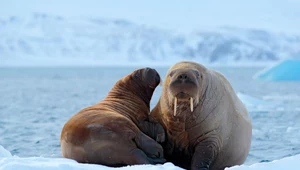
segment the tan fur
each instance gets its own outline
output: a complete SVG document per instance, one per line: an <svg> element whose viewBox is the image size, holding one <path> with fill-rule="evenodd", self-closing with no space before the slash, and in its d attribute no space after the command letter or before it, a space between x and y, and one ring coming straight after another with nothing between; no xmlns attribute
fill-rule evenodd
<svg viewBox="0 0 300 170"><path fill-rule="evenodd" d="M148 115L150 111L149 104L154 90L159 83L154 77L159 75L154 69L150 69L146 73L145 69L135 70L132 74L126 76L117 82L105 98L100 102L92 106L83 109L68 120L62 129L61 138L61 147L63 156L84 163L93 163L102 164L110 166L118 166L138 164L152 164L164 162L162 148L159 144L149 137L149 134L157 135L156 130L159 132L164 131L160 125L154 124L148 122ZM159 134L162 142L164 139L164 135Z"/></svg>
<svg viewBox="0 0 300 170"><path fill-rule="evenodd" d="M197 163L196 159L201 159L196 156L195 152L212 152L211 161L209 165L209 170L219 170L228 167L242 164L245 160L248 154L250 148L252 132L251 120L245 107L238 97L227 79L221 74L213 70L207 68L200 64L192 62L179 62L170 68L164 81L162 93L159 101L155 107L151 112L150 116L152 121L161 123L167 131L167 142L163 144L167 160L173 162L177 165L189 169L198 169L192 165ZM177 112L178 116L174 116L174 97L168 89L171 81L169 74L176 69L192 69L200 71L201 77L198 92L194 100L194 104L195 110L191 112L187 103L179 103L177 107ZM208 149L215 148L211 151Z"/></svg>

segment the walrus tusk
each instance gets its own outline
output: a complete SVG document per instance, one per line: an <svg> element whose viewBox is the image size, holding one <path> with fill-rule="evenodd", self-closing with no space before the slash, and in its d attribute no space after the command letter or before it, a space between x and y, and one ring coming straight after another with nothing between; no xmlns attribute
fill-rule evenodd
<svg viewBox="0 0 300 170"><path fill-rule="evenodd" d="M193 111L193 98L191 96L190 101L190 109L192 113Z"/></svg>
<svg viewBox="0 0 300 170"><path fill-rule="evenodd" d="M176 118L177 105L177 97L175 97L174 104L174 115Z"/></svg>

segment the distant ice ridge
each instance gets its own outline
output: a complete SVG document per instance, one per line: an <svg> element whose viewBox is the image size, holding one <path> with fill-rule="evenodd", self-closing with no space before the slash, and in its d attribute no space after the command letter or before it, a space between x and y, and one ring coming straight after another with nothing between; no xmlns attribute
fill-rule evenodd
<svg viewBox="0 0 300 170"><path fill-rule="evenodd" d="M244 104L249 112L261 111L265 111L276 110L279 108L280 108L281 104L279 101L270 101L262 99L261 99L238 92L237 95L239 98Z"/></svg>
<svg viewBox="0 0 300 170"><path fill-rule="evenodd" d="M0 145L0 159L6 157L11 157L12 156L10 152L6 150L3 146Z"/></svg>
<svg viewBox="0 0 300 170"><path fill-rule="evenodd" d="M300 102L300 96L296 94L292 95L283 95L285 96L279 95L273 95L263 96L262 98L258 98L250 95L239 92L236 93L239 98L244 104L249 112L255 112L282 111L282 110L289 111L299 111L300 107L295 108L291 107L289 106L291 105L295 105L291 103L296 104ZM290 102L290 105L286 104Z"/></svg>
<svg viewBox="0 0 300 170"><path fill-rule="evenodd" d="M73 160L62 158L52 158L34 157L22 158L15 156L11 156L7 150L5 150L0 144L0 155L7 155L5 156L0 158L0 170L48 170L52 169L59 170L70 170L68 169L77 170L112 170L116 168L107 167L107 166L92 164L80 164ZM248 166L244 165L232 167L230 168L226 168L226 170L283 170L281 169L297 170L300 166L300 155L296 155L294 156L288 157L278 160L272 162L264 163L259 163ZM138 165L122 167L117 169L124 170L141 170L139 169L148 170L181 170L183 169L173 165L173 164L168 162L162 165Z"/></svg>
<svg viewBox="0 0 300 170"><path fill-rule="evenodd" d="M138 25L125 20L113 20L98 18L66 18L44 14L37 13L29 17L13 16L5 18L0 18L0 66L15 65L101 65L109 64L112 65L116 64L121 65L136 63L170 63L181 60L192 60L207 64L220 64L224 65L233 63L246 65L251 64L274 62L286 58L294 58L300 56L300 36L277 34L262 30L242 29L225 27L212 30L200 30L196 32L183 34L179 34L170 30L164 30L143 25Z"/></svg>
<svg viewBox="0 0 300 170"><path fill-rule="evenodd" d="M255 80L256 79L272 81L300 81L300 58L298 59L290 59L284 60L272 66L261 71L254 75Z"/></svg>

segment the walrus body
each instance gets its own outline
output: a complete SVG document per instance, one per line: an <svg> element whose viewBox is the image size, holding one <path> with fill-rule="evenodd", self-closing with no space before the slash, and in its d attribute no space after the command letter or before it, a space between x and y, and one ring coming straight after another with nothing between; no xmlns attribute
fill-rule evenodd
<svg viewBox="0 0 300 170"><path fill-rule="evenodd" d="M148 122L148 116L150 111L149 104L154 90L160 82L160 77L154 69L146 68L134 71L133 73L119 80L108 94L104 100L93 106L83 109L72 117L64 126L61 135L61 147L63 156L77 161L83 163L93 163L106 165L116 167L125 165L142 164L152 164L165 162L163 155L163 151L162 146L146 135L148 135L161 142L164 141L164 132L162 126Z"/></svg>
<svg viewBox="0 0 300 170"><path fill-rule="evenodd" d="M166 130L166 141L163 145L166 159L183 168L195 170L222 170L227 167L243 164L248 154L251 142L252 132L251 120L245 107L239 99L228 81L224 76L197 63L191 62L179 62L170 68L165 79L161 96L155 108L151 111L150 118L152 121L161 123Z"/></svg>

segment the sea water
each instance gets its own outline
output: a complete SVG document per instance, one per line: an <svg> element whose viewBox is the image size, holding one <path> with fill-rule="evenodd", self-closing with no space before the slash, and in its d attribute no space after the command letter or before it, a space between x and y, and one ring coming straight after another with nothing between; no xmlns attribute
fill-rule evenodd
<svg viewBox="0 0 300 170"><path fill-rule="evenodd" d="M97 103L105 97L116 81L139 67L56 67L40 68L36 67L34 68L0 68L0 144L14 155L22 157L36 156L51 157L61 157L61 153L59 140L61 131L64 124L70 117L82 109ZM258 162L266 162L300 153L300 83L296 82L268 82L251 79L253 75L262 68L224 67L217 67L212 69L219 71L225 75L231 83L236 92L259 99L259 103L254 103L254 107L248 108L253 124L253 133L251 149L245 164L250 164ZM157 102L162 89L158 87L155 92L151 102L151 109ZM156 68L164 79L168 67L158 67Z"/></svg>

